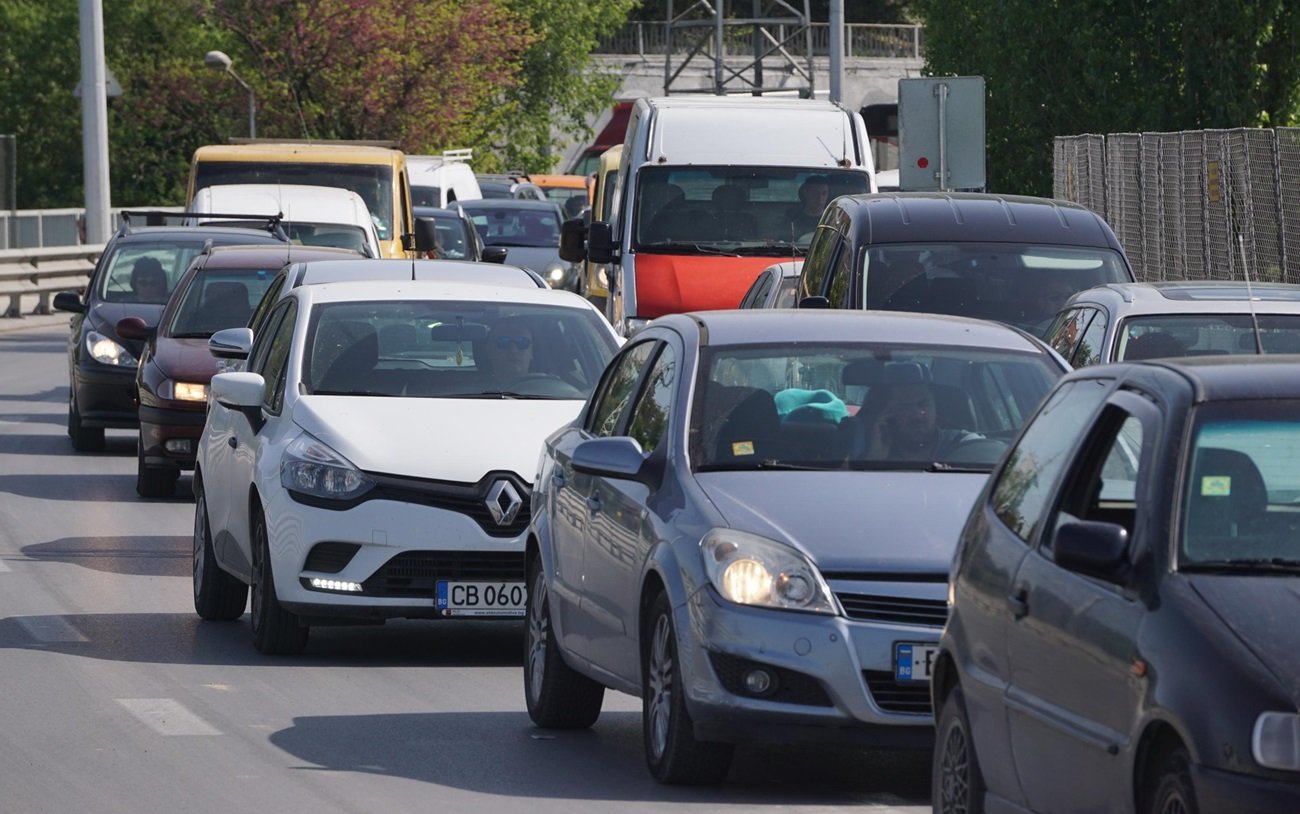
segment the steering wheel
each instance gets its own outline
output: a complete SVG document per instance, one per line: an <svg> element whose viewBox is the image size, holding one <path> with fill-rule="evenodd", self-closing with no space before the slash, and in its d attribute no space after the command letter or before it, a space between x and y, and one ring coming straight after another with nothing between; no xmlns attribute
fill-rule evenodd
<svg viewBox="0 0 1300 814"><path fill-rule="evenodd" d="M999 439L982 437L973 437L964 439L958 443L951 454L944 457L949 461L957 463L993 464L997 462L1008 447L1008 443Z"/></svg>
<svg viewBox="0 0 1300 814"><path fill-rule="evenodd" d="M510 381L510 386L517 390L521 389L521 385L533 384L542 386L538 388L538 392L529 394L567 398L584 398L582 391L567 382L562 378L553 374L538 372L532 372L516 377Z"/></svg>

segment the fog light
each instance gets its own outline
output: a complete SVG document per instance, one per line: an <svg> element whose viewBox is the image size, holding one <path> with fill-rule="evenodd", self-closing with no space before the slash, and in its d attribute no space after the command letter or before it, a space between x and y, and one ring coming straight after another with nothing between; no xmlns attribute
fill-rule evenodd
<svg viewBox="0 0 1300 814"><path fill-rule="evenodd" d="M746 690L756 695L761 695L766 693L772 688L773 682L773 677L765 670L757 669L749 672L745 675L744 680Z"/></svg>
<svg viewBox="0 0 1300 814"><path fill-rule="evenodd" d="M169 439L164 442L164 449L168 452L178 454L191 453L191 439Z"/></svg>
<svg viewBox="0 0 1300 814"><path fill-rule="evenodd" d="M312 578L309 581L311 587L318 590L341 592L361 592L362 586L357 583L330 579Z"/></svg>

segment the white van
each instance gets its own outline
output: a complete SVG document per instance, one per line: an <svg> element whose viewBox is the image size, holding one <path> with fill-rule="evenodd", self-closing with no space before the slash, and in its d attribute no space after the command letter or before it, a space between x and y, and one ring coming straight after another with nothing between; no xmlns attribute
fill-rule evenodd
<svg viewBox="0 0 1300 814"><path fill-rule="evenodd" d="M650 318L683 311L734 308L763 269L780 261L802 258L828 200L841 195L876 191L872 156L862 115L826 101L745 97L677 97L637 99L629 120L610 215L589 225L584 243L578 233L563 240L564 258L610 264L607 317L626 336Z"/></svg>
<svg viewBox="0 0 1300 814"><path fill-rule="evenodd" d="M455 201L477 200L483 197L478 181L468 162L472 157L472 149L446 151L440 156L407 156L406 161L413 206L446 208Z"/></svg>
<svg viewBox="0 0 1300 814"><path fill-rule="evenodd" d="M306 245L348 248L375 258L381 256L377 230L369 209L357 193L337 187L278 184L233 184L204 187L196 193L189 210L194 215L211 214L215 217L193 217L187 220L192 224L247 225L239 221L222 222L221 215L282 215L281 223L292 241Z"/></svg>

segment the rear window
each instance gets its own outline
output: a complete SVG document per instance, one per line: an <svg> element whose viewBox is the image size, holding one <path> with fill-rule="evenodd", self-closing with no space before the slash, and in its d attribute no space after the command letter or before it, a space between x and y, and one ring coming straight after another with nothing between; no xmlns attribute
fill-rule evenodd
<svg viewBox="0 0 1300 814"><path fill-rule="evenodd" d="M197 273L183 291L167 327L168 336L203 338L223 329L248 325L254 308L261 300L277 273L277 269L251 268L247 269L218 269Z"/></svg>

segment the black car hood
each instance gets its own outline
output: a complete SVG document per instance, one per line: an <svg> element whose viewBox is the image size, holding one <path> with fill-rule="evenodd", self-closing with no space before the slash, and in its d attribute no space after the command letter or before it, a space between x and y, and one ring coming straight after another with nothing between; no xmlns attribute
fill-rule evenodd
<svg viewBox="0 0 1300 814"><path fill-rule="evenodd" d="M1278 680L1293 699L1300 703L1300 640L1296 631L1296 621L1300 616L1300 581L1294 575L1270 574L1188 574L1189 582L1196 592L1225 624L1236 634Z"/></svg>
<svg viewBox="0 0 1300 814"><path fill-rule="evenodd" d="M86 321L89 328L115 340L125 347L138 359L143 348L143 343L136 340L124 340L116 334L115 324L123 318L131 316L140 317L148 326L156 326L159 321L164 304L138 303L98 302L89 309Z"/></svg>

